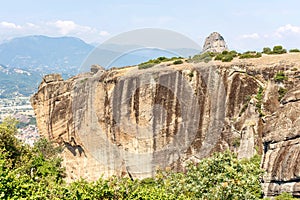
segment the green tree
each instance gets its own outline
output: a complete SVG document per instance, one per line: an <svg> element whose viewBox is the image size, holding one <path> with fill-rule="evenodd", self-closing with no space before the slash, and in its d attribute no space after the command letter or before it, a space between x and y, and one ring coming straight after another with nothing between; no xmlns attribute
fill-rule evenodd
<svg viewBox="0 0 300 200"><path fill-rule="evenodd" d="M290 49L289 52L291 53L296 52L300 52L300 50L298 49Z"/></svg>
<svg viewBox="0 0 300 200"><path fill-rule="evenodd" d="M16 121L12 119L8 119L0 125L0 199L93 199L175 199L256 199L261 197L261 191L260 180L262 172L259 166L260 161L260 157L256 156L252 159L237 159L236 155L228 151L221 153L215 153L212 157L201 160L198 164L190 163L186 169L186 173L176 172L168 170L157 173L156 177L139 180L133 180L129 178L111 177L108 179L99 178L96 182L88 182L83 179L67 184L63 180L64 174L64 170L61 166L61 161L57 155L59 149L54 145L43 138L32 148L20 143L15 137L16 129Z"/></svg>
<svg viewBox="0 0 300 200"><path fill-rule="evenodd" d="M169 194L174 195L178 197L182 196L195 199L256 199L260 198L262 194L261 192L260 179L263 171L260 168L260 160L258 156L251 160L245 159L241 160L237 159L236 155L228 151L221 153L215 153L212 157L201 160L197 165L191 164L188 166L188 170L186 174L180 173L167 173L165 172L158 176Z"/></svg>
<svg viewBox="0 0 300 200"><path fill-rule="evenodd" d="M64 170L61 166L61 160L56 156L48 157L44 156L43 152L39 151L38 148L32 148L22 143L16 139L15 135L17 131L16 127L17 121L11 118L7 118L4 122L0 124L0 199L26 199L29 197L32 199L45 199L47 195L51 193L51 190L63 182ZM48 145L44 143L46 147Z"/></svg>
<svg viewBox="0 0 300 200"><path fill-rule="evenodd" d="M282 46L278 45L279 46L274 46L273 48L273 52L271 53L276 54L282 54L287 52L286 49L285 50Z"/></svg>
<svg viewBox="0 0 300 200"><path fill-rule="evenodd" d="M265 47L264 46L263 51L262 53L267 54L271 54L272 52L271 48L267 47Z"/></svg>

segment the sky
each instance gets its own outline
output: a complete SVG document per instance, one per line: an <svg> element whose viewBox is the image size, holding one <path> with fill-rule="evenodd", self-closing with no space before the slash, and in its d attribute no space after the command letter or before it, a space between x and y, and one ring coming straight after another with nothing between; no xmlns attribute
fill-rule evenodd
<svg viewBox="0 0 300 200"><path fill-rule="evenodd" d="M129 0L125 1L119 0L45 0L41 1L35 0L0 0L0 41L3 42L12 38L30 35L65 36L71 36L78 37L89 43L101 43L112 37L124 32L142 28L159 28L171 30L185 35L193 40L202 46L206 37L212 32L217 31L222 35L227 43L229 48L240 51L253 50L262 50L262 48L267 46L282 45L286 48L300 48L300 0L253 0L249 1L243 0L213 0L215 1L189 0L182 1L174 0Z"/></svg>

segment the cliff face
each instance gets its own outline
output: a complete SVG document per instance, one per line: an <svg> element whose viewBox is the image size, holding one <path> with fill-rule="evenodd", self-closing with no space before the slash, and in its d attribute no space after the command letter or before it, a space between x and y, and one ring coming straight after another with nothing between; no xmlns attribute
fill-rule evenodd
<svg viewBox="0 0 300 200"><path fill-rule="evenodd" d="M138 178L153 176L157 169L171 168L175 170L183 170L187 161L195 161L208 156L217 151L222 151L228 148L238 153L239 157L250 157L257 153L263 154L262 166L267 172L264 178L264 194L272 195L285 190L299 194L299 169L300 156L298 125L298 100L300 96L298 90L298 71L300 61L299 54L290 54L282 56L269 56L258 59L236 60L230 63L216 63L198 64L184 63L180 65L171 65L167 63L145 70L139 70L135 67L105 71L97 70L92 73L81 74L68 80L64 81L57 75L50 75L46 76L40 86L38 91L32 98L32 104L35 110L40 133L65 147L62 155L68 176L68 181L82 177L91 180L112 175L127 176ZM288 79L281 83L275 82L274 77L279 70L285 70ZM283 97L279 102L279 92Z"/></svg>

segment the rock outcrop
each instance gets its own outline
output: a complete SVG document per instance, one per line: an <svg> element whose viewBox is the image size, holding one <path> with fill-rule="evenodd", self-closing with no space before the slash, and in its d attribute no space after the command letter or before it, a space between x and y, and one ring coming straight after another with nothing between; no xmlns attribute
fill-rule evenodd
<svg viewBox="0 0 300 200"><path fill-rule="evenodd" d="M215 152L227 149L237 152L240 158L246 157L250 158L257 153L262 155L262 166L266 171L263 185L265 195L272 196L284 191L288 191L299 196L300 165L299 126L299 99L300 83L299 79L300 59L299 54L288 54L284 55L264 56L262 58L245 60L234 59L231 63L212 62L195 64L191 63L184 63L180 65L162 65L140 71L135 67L93 72L79 75L65 81L58 77L54 78L45 78L41 84L38 91L32 98L32 104L34 108L40 133L63 146L64 150L61 155L68 175L66 180L70 181L82 177L93 181L101 176L107 177L113 175L141 178L153 176L157 169L171 168L178 171L184 170L185 164L190 161L196 162L205 157L209 156ZM274 80L275 73L284 70L288 80L279 83ZM288 91L285 95L282 91Z"/></svg>
<svg viewBox="0 0 300 200"><path fill-rule="evenodd" d="M207 37L203 46L203 52L211 52L220 53L226 50L228 50L227 45L224 39L219 33L215 32L213 32Z"/></svg>
<svg viewBox="0 0 300 200"><path fill-rule="evenodd" d="M295 196L300 197L300 121L300 98L299 94L300 90L300 85L296 85L295 88L288 92L285 97L281 100L282 106L270 116L266 117L266 122L263 140L265 147L265 153L263 163L263 167L267 172L264 178L264 193L268 196L278 195L282 192L287 192L291 193Z"/></svg>

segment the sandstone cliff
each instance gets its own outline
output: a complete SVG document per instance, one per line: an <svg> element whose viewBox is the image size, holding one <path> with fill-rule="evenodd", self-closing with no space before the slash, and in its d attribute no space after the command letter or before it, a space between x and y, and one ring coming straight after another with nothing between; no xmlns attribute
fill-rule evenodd
<svg viewBox="0 0 300 200"><path fill-rule="evenodd" d="M68 181L82 177L91 180L112 175L127 176L138 178L153 176L157 169L171 168L182 171L188 161L196 161L217 151L228 149L237 152L239 157L250 157L257 153L262 154L262 166L266 171L263 181L264 193L271 196L283 191L288 191L300 196L299 137L299 112L300 87L299 83L300 58L299 54L287 54L285 55L263 56L262 58L243 60L235 59L230 63L213 62L194 64L185 62L179 65L161 64L149 69L141 70L134 67L104 71L98 68L90 73L82 74L67 80L63 81L59 75L49 75L45 77L37 92L32 98L32 104L34 108L40 133L64 147L62 155L68 176ZM282 80L274 79L279 71L285 71L285 76Z"/></svg>

